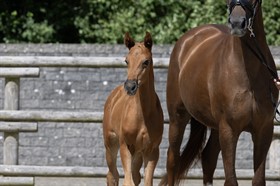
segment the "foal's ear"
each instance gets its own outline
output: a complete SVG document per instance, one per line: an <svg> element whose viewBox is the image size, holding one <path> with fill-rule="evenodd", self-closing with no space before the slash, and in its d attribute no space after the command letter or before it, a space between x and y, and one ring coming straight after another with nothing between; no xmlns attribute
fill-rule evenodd
<svg viewBox="0 0 280 186"><path fill-rule="evenodd" d="M135 45L135 41L131 38L128 32L125 33L124 42L126 46L129 50Z"/></svg>
<svg viewBox="0 0 280 186"><path fill-rule="evenodd" d="M146 32L146 35L144 39L144 43L145 47L146 47L151 50L153 43L151 35L149 32Z"/></svg>

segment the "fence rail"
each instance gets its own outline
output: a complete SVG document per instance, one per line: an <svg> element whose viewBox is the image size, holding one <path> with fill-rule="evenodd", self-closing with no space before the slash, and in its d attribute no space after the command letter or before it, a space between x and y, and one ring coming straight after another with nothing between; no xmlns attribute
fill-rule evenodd
<svg viewBox="0 0 280 186"><path fill-rule="evenodd" d="M39 75L39 73L40 69L38 68L21 68L15 67L11 68L7 67L3 67L1 68L0 69L0 77L6 77L4 78L13 77L38 77Z"/></svg>
<svg viewBox="0 0 280 186"><path fill-rule="evenodd" d="M0 67L74 67L97 68L104 67L109 68L124 67L126 66L124 62L125 57L73 57L65 56L61 57L53 56L1 56L0 59ZM169 62L169 58L153 58L153 66L156 68L164 68L168 67Z"/></svg>
<svg viewBox="0 0 280 186"><path fill-rule="evenodd" d="M34 176L41 177L102 177L107 174L107 168L99 167L85 167L55 166L37 166L15 165L0 165L0 174L6 176L11 176L9 177L15 176L30 177ZM236 170L238 179L251 179L254 175L253 170L243 169ZM280 181L280 171L276 170L266 170L266 176L268 180L275 180ZM202 174L201 170L197 169L191 169L188 174L188 178L195 179L202 179ZM154 176L160 178L166 173L166 169L158 169L156 168ZM216 170L214 176L215 179L224 179L224 171L220 170ZM125 176L122 170L119 171L120 176Z"/></svg>
<svg viewBox="0 0 280 186"><path fill-rule="evenodd" d="M0 67L75 67L94 68L98 68L102 67L109 68L124 67L126 66L124 62L125 57L94 57L90 56L86 57L74 56L0 56ZM153 60L153 64L154 68L167 68L169 64L169 58L158 58L154 57ZM280 68L280 57L276 57L274 58L278 71Z"/></svg>
<svg viewBox="0 0 280 186"><path fill-rule="evenodd" d="M77 111L49 111L45 110L37 111L22 111L18 110L16 111L8 110L10 111L5 110L1 110L0 113L0 121L23 121L28 122L26 121L47 122L101 122L103 118L103 113L101 112L97 112Z"/></svg>
<svg viewBox="0 0 280 186"><path fill-rule="evenodd" d="M19 93L20 83L19 79L22 77L39 77L40 67L71 67L94 68L107 67L105 68L125 67L124 57L68 57L62 56L58 57L52 56L0 56L0 77L5 78L5 86L4 109L0 111L0 131L4 131L4 165L0 165L0 175L6 176L0 179L0 185L34 185L34 176L69 176L78 177L103 176L107 173L103 169L86 167L64 167L30 166L24 166L18 165L18 154L19 132L37 132L38 122L72 122L76 123L87 122L102 122L103 113L99 112L73 111L57 111L45 110L35 111L31 110L19 111ZM169 63L169 58L154 58L154 68L167 68ZM276 180L280 180L280 169L278 164L276 171L270 170L267 173L268 179ZM237 170L238 178L250 179L253 174L252 170L248 171ZM280 126L275 126L274 135L275 139L280 138ZM201 178L201 171L198 173L195 171L189 175L194 178ZM217 171L215 178L224 178L223 171ZM161 170L157 170L156 175L161 176L164 172ZM277 64L280 64L280 59L276 59ZM165 119L165 123L168 123L168 119ZM280 69L280 65L277 68Z"/></svg>

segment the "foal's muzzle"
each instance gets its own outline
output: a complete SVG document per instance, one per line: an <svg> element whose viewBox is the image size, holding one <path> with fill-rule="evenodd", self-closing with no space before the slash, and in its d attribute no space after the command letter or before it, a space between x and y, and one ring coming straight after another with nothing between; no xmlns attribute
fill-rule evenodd
<svg viewBox="0 0 280 186"><path fill-rule="evenodd" d="M128 95L135 95L138 88L138 82L135 78L135 80L131 80L127 79L124 84L124 88L126 91Z"/></svg>

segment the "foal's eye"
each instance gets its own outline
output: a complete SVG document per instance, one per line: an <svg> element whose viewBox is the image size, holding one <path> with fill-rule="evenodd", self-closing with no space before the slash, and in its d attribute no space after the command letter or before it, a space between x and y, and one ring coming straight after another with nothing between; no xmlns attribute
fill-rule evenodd
<svg viewBox="0 0 280 186"><path fill-rule="evenodd" d="M144 68L147 68L149 64L150 61L149 60L145 60L142 64L143 69Z"/></svg>

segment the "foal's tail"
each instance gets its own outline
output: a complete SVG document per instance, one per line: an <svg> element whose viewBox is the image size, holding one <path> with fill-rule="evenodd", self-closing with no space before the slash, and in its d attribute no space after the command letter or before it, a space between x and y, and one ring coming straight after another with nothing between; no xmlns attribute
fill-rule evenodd
<svg viewBox="0 0 280 186"><path fill-rule="evenodd" d="M207 127L200 123L192 117L191 122L191 129L189 138L188 142L184 148L183 151L180 156L180 160L178 162L178 171L175 171L175 182L179 184L180 180L184 178L186 174L194 163L196 159L198 161L201 157L201 153L203 149L206 138L207 131Z"/></svg>

